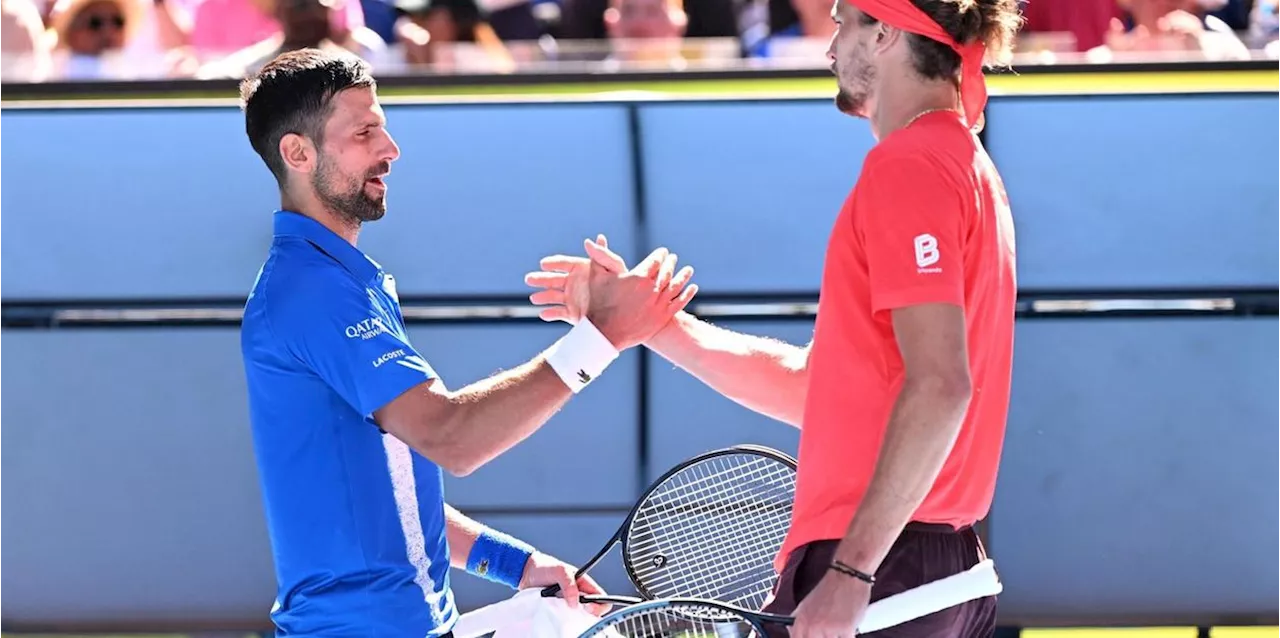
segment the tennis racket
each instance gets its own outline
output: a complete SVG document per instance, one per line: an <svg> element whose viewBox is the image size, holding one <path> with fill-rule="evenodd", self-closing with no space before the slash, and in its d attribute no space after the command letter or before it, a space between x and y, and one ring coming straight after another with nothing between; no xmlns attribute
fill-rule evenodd
<svg viewBox="0 0 1280 638"><path fill-rule="evenodd" d="M639 499L613 537L578 572L578 577L592 569L617 544L621 543L622 562L635 589L645 599L686 597L717 601L747 608L762 607L778 578L772 564L790 526L795 490L796 460L768 447L742 445L700 454L665 472ZM629 603L632 598L582 596L582 602ZM543 590L543 596L554 596L561 590L557 584Z"/></svg>
<svg viewBox="0 0 1280 638"><path fill-rule="evenodd" d="M794 623L794 617L758 612L714 601L691 598L674 598L639 602L607 615L583 633L579 638L759 638L765 636L766 626L771 624L786 628ZM976 599L1000 594L1002 587L991 560L985 559L967 571L890 596L870 604L856 630L861 635L894 626Z"/></svg>

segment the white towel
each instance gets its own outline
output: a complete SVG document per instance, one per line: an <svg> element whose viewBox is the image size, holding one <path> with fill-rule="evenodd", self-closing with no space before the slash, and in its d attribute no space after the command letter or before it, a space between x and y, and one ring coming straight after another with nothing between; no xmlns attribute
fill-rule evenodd
<svg viewBox="0 0 1280 638"><path fill-rule="evenodd" d="M479 638L492 632L492 638L577 638L600 619L581 608L572 608L560 597L542 597L540 588L522 590L509 599L476 610L462 616L456 624L453 631L456 638Z"/></svg>

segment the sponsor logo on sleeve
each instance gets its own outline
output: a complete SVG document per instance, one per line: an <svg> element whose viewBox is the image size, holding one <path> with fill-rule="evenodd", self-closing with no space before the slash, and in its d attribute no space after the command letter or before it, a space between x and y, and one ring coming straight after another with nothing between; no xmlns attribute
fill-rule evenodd
<svg viewBox="0 0 1280 638"><path fill-rule="evenodd" d="M373 367L377 368L388 362L404 356L406 353L402 348L385 353L373 361Z"/></svg>
<svg viewBox="0 0 1280 638"><path fill-rule="evenodd" d="M931 234L925 233L916 236L913 240L917 270L919 274L942 273L942 268L934 265L940 260L940 253L937 239Z"/></svg>
<svg viewBox="0 0 1280 638"><path fill-rule="evenodd" d="M347 338L354 339L358 338L364 340L373 338L383 333L389 332L383 320L378 317L371 317L355 324L350 325L345 328L345 334Z"/></svg>

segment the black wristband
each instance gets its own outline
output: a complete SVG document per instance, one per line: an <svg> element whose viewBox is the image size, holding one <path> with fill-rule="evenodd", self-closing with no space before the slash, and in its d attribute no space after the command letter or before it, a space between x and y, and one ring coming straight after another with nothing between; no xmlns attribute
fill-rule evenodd
<svg viewBox="0 0 1280 638"><path fill-rule="evenodd" d="M874 585L875 581L874 576L861 571L847 565L838 560L833 560L829 568L867 583Z"/></svg>

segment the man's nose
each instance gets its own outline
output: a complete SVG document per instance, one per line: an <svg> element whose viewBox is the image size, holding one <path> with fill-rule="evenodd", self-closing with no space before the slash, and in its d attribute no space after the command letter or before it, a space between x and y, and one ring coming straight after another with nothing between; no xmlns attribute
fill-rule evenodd
<svg viewBox="0 0 1280 638"><path fill-rule="evenodd" d="M392 137L388 134L387 139L389 148L387 152L388 161L392 161L397 160L401 153L398 145Z"/></svg>

